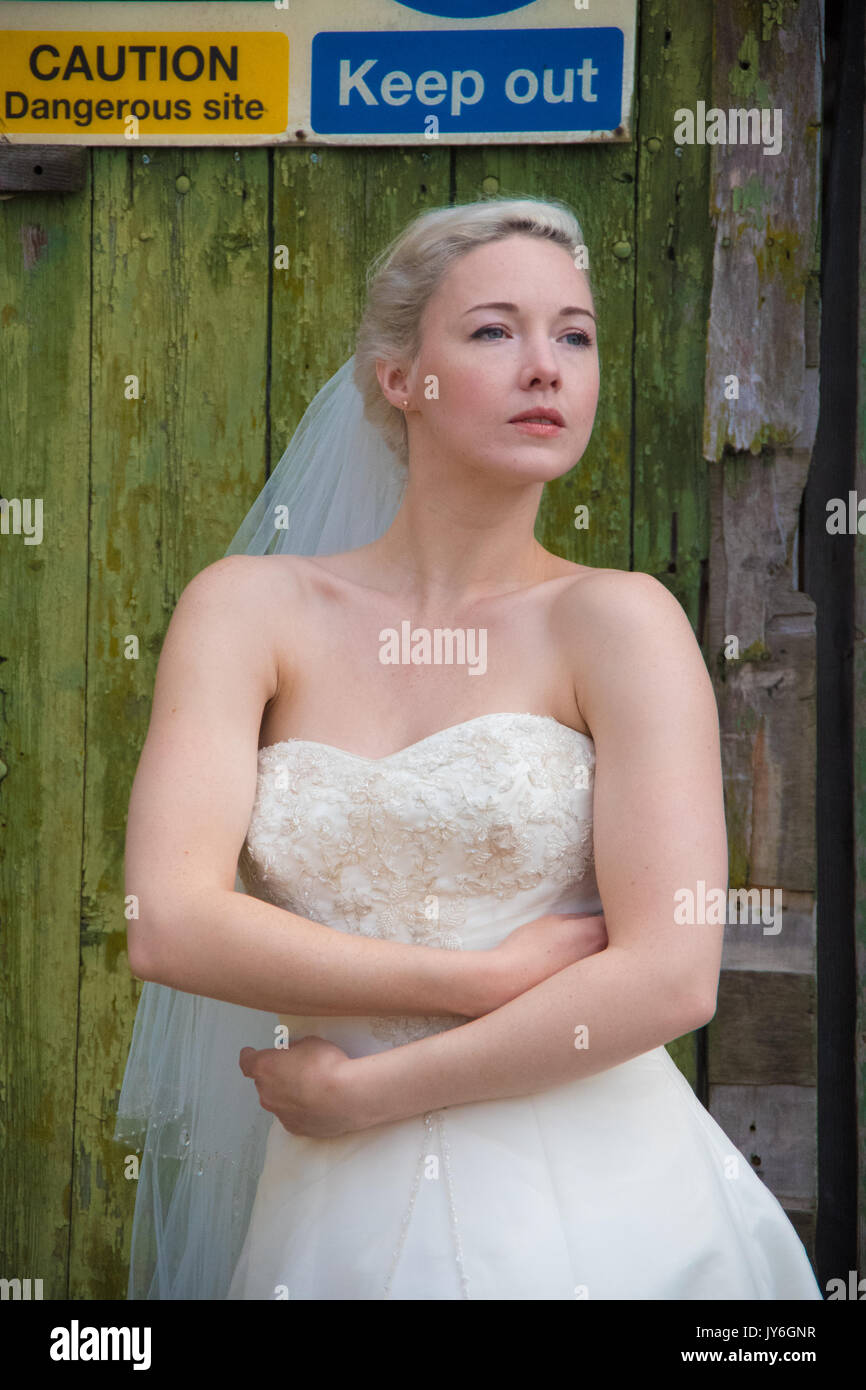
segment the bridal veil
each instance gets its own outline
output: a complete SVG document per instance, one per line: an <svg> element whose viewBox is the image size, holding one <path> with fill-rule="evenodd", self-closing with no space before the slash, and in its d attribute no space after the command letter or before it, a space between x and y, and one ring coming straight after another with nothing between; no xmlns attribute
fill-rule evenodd
<svg viewBox="0 0 866 1390"><path fill-rule="evenodd" d="M260 1107L256 1087L241 1072L237 1060L243 1045L261 1049L275 1045L276 1015L146 981L142 988L116 1116L115 1138L139 1158L127 1299L224 1299L243 1243L264 1159L264 1148L274 1116ZM379 432L365 417L351 356L314 397L284 453L225 553L325 555L358 547L379 538L394 518L405 487L406 472ZM238 876L235 891L246 891Z"/></svg>

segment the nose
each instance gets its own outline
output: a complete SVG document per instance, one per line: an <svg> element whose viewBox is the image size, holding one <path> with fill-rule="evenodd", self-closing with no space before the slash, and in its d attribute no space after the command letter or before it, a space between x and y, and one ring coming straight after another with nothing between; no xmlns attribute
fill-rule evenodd
<svg viewBox="0 0 866 1390"><path fill-rule="evenodd" d="M521 387L528 388L539 386L557 386L561 384L560 366L549 337L546 332L540 331L528 337L520 374Z"/></svg>

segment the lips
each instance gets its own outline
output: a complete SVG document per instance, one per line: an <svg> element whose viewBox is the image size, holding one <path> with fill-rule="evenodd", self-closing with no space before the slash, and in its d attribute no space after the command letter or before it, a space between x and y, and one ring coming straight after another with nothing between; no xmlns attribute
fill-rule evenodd
<svg viewBox="0 0 866 1390"><path fill-rule="evenodd" d="M536 420L563 426L564 422L563 418L557 410L545 408L537 408L528 410L512 418L508 423L515 423L521 421L525 421Z"/></svg>

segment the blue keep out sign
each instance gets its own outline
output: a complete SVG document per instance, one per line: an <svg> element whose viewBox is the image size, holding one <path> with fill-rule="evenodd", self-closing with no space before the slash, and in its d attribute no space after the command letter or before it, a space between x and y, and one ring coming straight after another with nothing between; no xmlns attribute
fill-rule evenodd
<svg viewBox="0 0 866 1390"><path fill-rule="evenodd" d="M314 34L311 53L311 125L320 135L419 135L431 128L445 135L474 132L495 134L575 131L614 132L622 123L624 41L619 27L583 27L538 29L323 32Z"/></svg>

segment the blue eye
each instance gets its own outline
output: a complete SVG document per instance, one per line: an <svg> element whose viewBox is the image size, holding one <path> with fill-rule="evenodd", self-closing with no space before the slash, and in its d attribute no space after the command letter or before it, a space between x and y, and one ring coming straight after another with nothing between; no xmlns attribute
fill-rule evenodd
<svg viewBox="0 0 866 1390"><path fill-rule="evenodd" d="M574 346L584 347L588 347L592 345L592 341L588 334L583 330L571 330L563 337L578 338L580 341ZM471 336L476 339L482 339L482 336L492 332L504 333L506 331L501 325L487 325L477 330ZM486 341L498 341L502 339L495 340L487 338Z"/></svg>

